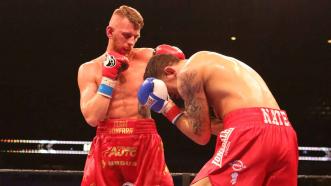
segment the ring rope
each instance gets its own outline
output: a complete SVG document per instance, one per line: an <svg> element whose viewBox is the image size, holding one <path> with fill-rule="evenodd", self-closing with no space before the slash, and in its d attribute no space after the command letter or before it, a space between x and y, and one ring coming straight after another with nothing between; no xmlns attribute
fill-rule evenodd
<svg viewBox="0 0 331 186"><path fill-rule="evenodd" d="M10 153L33 154L64 154L81 155L87 155L91 146L91 141L75 141L53 140L36 140L14 139L0 139L0 144L4 144L1 146L6 146L1 148L0 152L5 153ZM306 161L331 161L331 148L327 147L314 147L298 146L299 156L299 160Z"/></svg>
<svg viewBox="0 0 331 186"><path fill-rule="evenodd" d="M19 175L26 174L39 174L58 175L82 175L83 173L83 171L79 170L50 170L32 169L0 169L0 174L21 174ZM331 179L331 175L298 175L298 179ZM192 177L196 176L196 173L183 172L180 172L176 173L171 173L172 176L188 176Z"/></svg>

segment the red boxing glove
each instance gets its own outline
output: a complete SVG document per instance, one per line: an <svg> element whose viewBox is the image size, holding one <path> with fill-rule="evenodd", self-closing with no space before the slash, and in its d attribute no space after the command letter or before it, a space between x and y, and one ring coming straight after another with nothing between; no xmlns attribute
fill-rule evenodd
<svg viewBox="0 0 331 186"><path fill-rule="evenodd" d="M178 59L183 60L185 59L185 55L178 47L165 44L160 44L162 45L157 46L154 51L155 56L156 55L161 54L170 54L176 56Z"/></svg>
<svg viewBox="0 0 331 186"><path fill-rule="evenodd" d="M105 56L105 61L103 62L102 71L102 77L101 82L98 89L97 93L106 97L111 98L112 96L113 90L115 86L116 80L120 72L124 71L129 67L128 62L128 58L120 54L110 51L112 52L108 52Z"/></svg>
<svg viewBox="0 0 331 186"><path fill-rule="evenodd" d="M111 51L107 53L105 57L105 61L103 63L102 71L102 75L103 77L107 77L112 79L116 79L118 76L120 72L124 71L129 67L128 62L129 61L128 58L121 54Z"/></svg>

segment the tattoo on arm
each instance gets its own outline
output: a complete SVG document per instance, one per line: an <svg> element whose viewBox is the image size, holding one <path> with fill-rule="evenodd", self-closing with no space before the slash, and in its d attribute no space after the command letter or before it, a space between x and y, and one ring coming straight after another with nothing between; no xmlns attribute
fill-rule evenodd
<svg viewBox="0 0 331 186"><path fill-rule="evenodd" d="M148 108L144 106L139 103L138 106L138 113L144 118L150 118L151 116L150 108L149 110Z"/></svg>
<svg viewBox="0 0 331 186"><path fill-rule="evenodd" d="M195 72L189 72L191 73L186 73L180 77L181 85L180 89L185 101L185 103L186 113L189 119L189 123L192 127L193 128L193 132L198 135L201 133L202 122L200 116L199 116L202 109L202 108L201 102L200 104L201 98L200 98L195 95L201 94L199 93L203 92L203 87L201 83L197 80Z"/></svg>

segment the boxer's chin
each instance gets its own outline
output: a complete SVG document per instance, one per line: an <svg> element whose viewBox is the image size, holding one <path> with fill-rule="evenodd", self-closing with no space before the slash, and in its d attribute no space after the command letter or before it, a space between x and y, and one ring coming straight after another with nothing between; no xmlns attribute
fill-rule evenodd
<svg viewBox="0 0 331 186"><path fill-rule="evenodd" d="M119 48L117 52L121 54L121 55L125 55L126 56L130 53L132 49L124 48Z"/></svg>
<svg viewBox="0 0 331 186"><path fill-rule="evenodd" d="M132 50L132 48L124 48L122 49L124 54L129 54Z"/></svg>

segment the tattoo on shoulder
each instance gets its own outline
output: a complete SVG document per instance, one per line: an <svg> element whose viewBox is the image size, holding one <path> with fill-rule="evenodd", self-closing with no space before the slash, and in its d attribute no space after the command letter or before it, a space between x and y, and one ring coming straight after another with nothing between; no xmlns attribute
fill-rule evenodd
<svg viewBox="0 0 331 186"><path fill-rule="evenodd" d="M199 116L202 109L201 102L201 98L197 97L197 95L203 91L203 87L201 81L198 80L196 72L187 72L181 76L180 77L180 87L183 98L184 97L186 112L189 118L189 123L193 128L194 133L196 134L200 134L201 132L202 122Z"/></svg>

